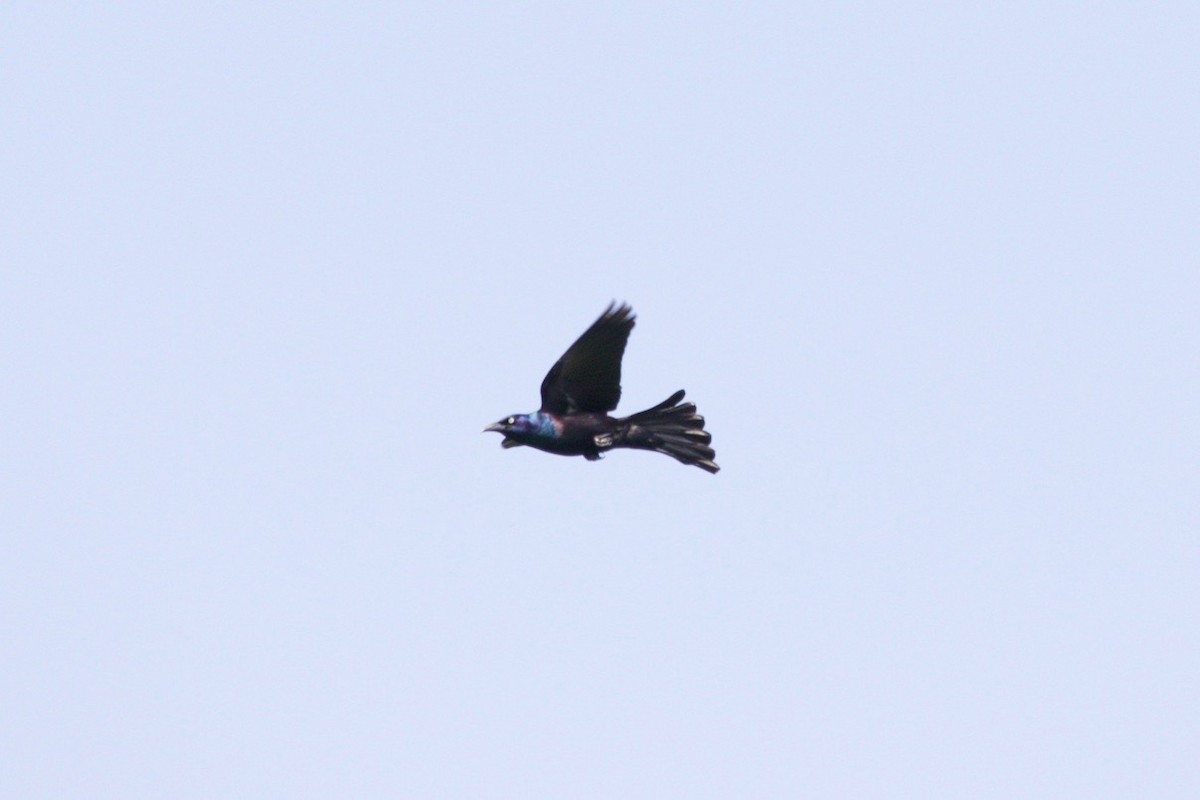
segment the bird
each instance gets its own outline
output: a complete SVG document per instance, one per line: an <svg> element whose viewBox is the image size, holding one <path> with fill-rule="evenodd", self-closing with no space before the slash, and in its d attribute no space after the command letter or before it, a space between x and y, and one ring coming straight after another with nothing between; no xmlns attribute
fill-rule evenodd
<svg viewBox="0 0 1200 800"><path fill-rule="evenodd" d="M667 454L685 465L694 465L715 475L719 471L704 420L692 402L682 402L686 391L680 390L653 407L620 419L606 413L615 409L621 397L621 361L636 318L630 305L613 302L583 334L571 345L546 374L540 387L541 408L529 414L513 414L487 427L483 431L503 433L502 448L526 446L561 456L581 456L590 461L599 460L605 451L622 448L646 450Z"/></svg>

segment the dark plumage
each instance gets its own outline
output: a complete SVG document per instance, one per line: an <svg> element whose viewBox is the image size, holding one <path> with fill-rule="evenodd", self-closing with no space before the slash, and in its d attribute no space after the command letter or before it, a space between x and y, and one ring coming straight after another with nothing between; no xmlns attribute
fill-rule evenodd
<svg viewBox="0 0 1200 800"><path fill-rule="evenodd" d="M542 406L536 413L512 415L484 429L503 433L502 447L508 448L524 445L560 455L581 455L590 460L598 460L603 452L617 447L658 451L715 474L719 469L703 417L697 414L695 404L681 402L686 394L682 389L657 406L624 418L613 418L606 413L616 408L621 395L620 376L622 356L635 319L630 306L613 304L579 337L547 373L541 385Z"/></svg>

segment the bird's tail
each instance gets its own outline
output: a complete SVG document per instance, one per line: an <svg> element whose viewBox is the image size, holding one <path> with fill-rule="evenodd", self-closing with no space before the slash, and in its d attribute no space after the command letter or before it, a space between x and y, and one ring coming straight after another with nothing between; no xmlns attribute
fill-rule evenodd
<svg viewBox="0 0 1200 800"><path fill-rule="evenodd" d="M711 435L704 430L705 419L697 413L695 405L691 402L681 403L686 393L680 390L661 403L651 408L624 418L619 445L627 447L650 450L670 455L684 464L695 465L715 475L720 467L714 462L715 452L710 446Z"/></svg>

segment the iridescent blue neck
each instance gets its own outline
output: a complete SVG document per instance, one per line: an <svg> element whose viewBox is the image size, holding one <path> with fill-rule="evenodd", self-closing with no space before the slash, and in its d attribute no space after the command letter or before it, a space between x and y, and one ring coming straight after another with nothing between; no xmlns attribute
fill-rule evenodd
<svg viewBox="0 0 1200 800"><path fill-rule="evenodd" d="M532 438L552 440L557 438L558 432L553 420L548 414L540 411L536 411L528 415L530 426L530 434Z"/></svg>

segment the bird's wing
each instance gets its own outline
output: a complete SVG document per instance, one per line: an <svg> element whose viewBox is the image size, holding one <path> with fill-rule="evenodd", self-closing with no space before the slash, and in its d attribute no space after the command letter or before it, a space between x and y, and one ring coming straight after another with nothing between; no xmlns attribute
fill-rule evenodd
<svg viewBox="0 0 1200 800"><path fill-rule="evenodd" d="M628 337L634 325L634 316L631 307L613 303L568 349L546 375L541 386L542 411L561 414L577 411L586 412L605 412L615 408L621 395L620 378L621 362Z"/></svg>

